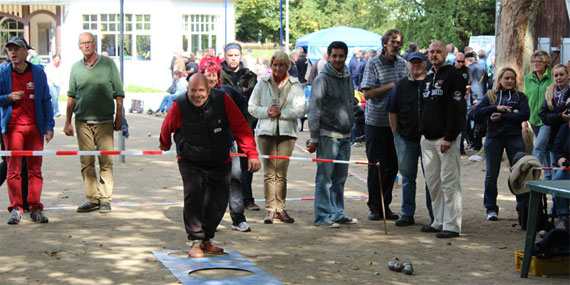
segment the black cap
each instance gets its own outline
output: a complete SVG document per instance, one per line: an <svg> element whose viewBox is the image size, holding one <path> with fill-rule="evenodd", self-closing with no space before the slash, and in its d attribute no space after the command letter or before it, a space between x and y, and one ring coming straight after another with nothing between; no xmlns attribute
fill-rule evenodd
<svg viewBox="0 0 570 285"><path fill-rule="evenodd" d="M16 45L26 49L26 50L33 49L32 47L28 45L27 41L22 37L13 37L5 46L6 49L9 45Z"/></svg>

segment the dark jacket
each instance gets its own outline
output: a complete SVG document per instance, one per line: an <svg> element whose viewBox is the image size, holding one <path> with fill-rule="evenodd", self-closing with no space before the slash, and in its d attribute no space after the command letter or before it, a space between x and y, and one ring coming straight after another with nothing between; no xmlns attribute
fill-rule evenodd
<svg viewBox="0 0 570 285"><path fill-rule="evenodd" d="M443 137L447 141L453 142L461 132L464 126L466 110L465 93L466 87L463 79L459 74L454 67L448 64L444 64L437 72L432 68L428 73L422 86L422 112L420 124L420 133L430 140L438 139Z"/></svg>
<svg viewBox="0 0 570 285"><path fill-rule="evenodd" d="M527 99L524 93L520 92L517 94L511 94L511 92L499 92L497 101L493 104L490 104L488 96L484 96L480 103L475 107L474 116L476 120L487 119L487 138L491 138L515 136L521 136L521 123L529 119L530 113ZM506 105L512 107L512 113L502 113L499 121L494 122L489 119L492 114L497 112L497 105Z"/></svg>
<svg viewBox="0 0 570 285"><path fill-rule="evenodd" d="M567 91L561 98L557 104L553 104L555 109L551 110L549 109L546 100L544 102L539 113L539 117L543 124L551 127L549 143L552 143L561 125L565 123L562 117L562 112L570 108L570 104L565 104L570 95L570 91Z"/></svg>
<svg viewBox="0 0 570 285"><path fill-rule="evenodd" d="M296 66L298 71L299 76L298 78L301 84L307 82L307 80L305 80L305 75L307 71L308 64L308 60L306 56L304 55L299 55L299 56L296 62Z"/></svg>
<svg viewBox="0 0 570 285"><path fill-rule="evenodd" d="M182 122L182 127L175 133L174 138L176 145L177 155L183 159L193 163L197 165L212 166L224 163L228 159L231 141L228 120L225 110L225 94L222 90L212 89L209 97L204 105L197 107L190 103L186 93L175 98L180 110Z"/></svg>
<svg viewBox="0 0 570 285"><path fill-rule="evenodd" d="M408 75L408 77L402 79L397 82L395 87L392 90L386 106L386 111L397 114L397 132L401 137L410 142L419 143L421 136L419 132L419 127L421 115L422 88L422 81L417 81Z"/></svg>
<svg viewBox="0 0 570 285"><path fill-rule="evenodd" d="M556 160L552 163L557 165L557 164L560 159L564 157L570 160L570 134L569 127L570 129L569 122L561 125L552 145L552 152Z"/></svg>
<svg viewBox="0 0 570 285"><path fill-rule="evenodd" d="M240 93L249 98L257 81L257 76L251 71L243 66L243 63L239 62L239 68L237 72L232 71L227 65L226 61L221 63L222 69L221 75L222 77L222 84L230 86ZM244 93L242 88L248 88Z"/></svg>

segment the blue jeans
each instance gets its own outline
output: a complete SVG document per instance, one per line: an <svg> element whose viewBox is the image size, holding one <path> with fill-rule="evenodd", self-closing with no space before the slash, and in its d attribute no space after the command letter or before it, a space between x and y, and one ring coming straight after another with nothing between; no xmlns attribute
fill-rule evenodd
<svg viewBox="0 0 570 285"><path fill-rule="evenodd" d="M349 165L345 164L318 162L315 183L315 191L314 210L315 214L314 225L321 225L340 220L345 217L344 208L344 185L347 178ZM324 136L320 136L317 148L317 158L321 159L350 160L350 137L340 139Z"/></svg>
<svg viewBox="0 0 570 285"><path fill-rule="evenodd" d="M551 126L543 125L539 127L531 125L532 129L535 134L535 140L533 152L532 154L539 160L544 167L552 167L551 162L555 163L554 162L554 157L552 153L548 151L548 143L550 138L550 134ZM549 170L544 170L544 180L551 180L553 173Z"/></svg>
<svg viewBox="0 0 570 285"><path fill-rule="evenodd" d="M230 216L232 220L232 225L238 226L241 222L245 222L246 220L244 213L244 204L242 188L242 170L241 170L239 157L235 156L231 156L231 178L229 194L229 200ZM230 148L230 153L236 153L236 148L233 142Z"/></svg>
<svg viewBox="0 0 570 285"><path fill-rule="evenodd" d="M394 144L396 149L398 160L398 165L399 171L402 176L402 205L401 209L402 215L413 217L415 213L416 205L415 201L416 193L416 182L418 163L418 156L421 160L421 147L419 143L415 143L408 141L400 136L397 131L394 135ZM431 200L427 185L425 186L426 193L426 204L431 218L433 217Z"/></svg>
<svg viewBox="0 0 570 285"><path fill-rule="evenodd" d="M570 199L561 197L558 197L554 196L556 214L559 216L562 215L569 215L569 203ZM557 171L553 178L553 180L570 180L570 171L565 171L559 170L561 171Z"/></svg>
<svg viewBox="0 0 570 285"><path fill-rule="evenodd" d="M168 111L173 102L176 97L176 95L173 95L169 94L164 96L162 101L157 111L161 111L164 112Z"/></svg>
<svg viewBox="0 0 570 285"><path fill-rule="evenodd" d="M514 157L518 152L524 152L524 142L521 135L515 136L492 138L487 138L484 144L484 148L486 160L485 190L484 195L484 205L488 213L492 211L498 213L499 209L496 202L498 193L497 192L497 180L499 173L501 161L503 154L503 150L506 150L510 166L512 166Z"/></svg>
<svg viewBox="0 0 570 285"><path fill-rule="evenodd" d="M49 88L50 94L52 98L52 102L53 110L54 110L53 114L56 115L60 113L59 111L58 102L58 98L60 91L60 86L51 85L50 83Z"/></svg>

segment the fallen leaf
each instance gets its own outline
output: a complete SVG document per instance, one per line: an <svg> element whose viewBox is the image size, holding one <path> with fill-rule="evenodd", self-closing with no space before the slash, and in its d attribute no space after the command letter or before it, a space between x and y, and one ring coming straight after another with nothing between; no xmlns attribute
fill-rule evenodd
<svg viewBox="0 0 570 285"><path fill-rule="evenodd" d="M309 275L305 277L308 279L314 280L317 278L313 277L315 276Z"/></svg>
<svg viewBox="0 0 570 285"><path fill-rule="evenodd" d="M338 265L343 264L342 262L338 261L334 261L335 264L340 264Z"/></svg>
<svg viewBox="0 0 570 285"><path fill-rule="evenodd" d="M64 199L69 198L69 196L63 196L60 198Z"/></svg>
<svg viewBox="0 0 570 285"><path fill-rule="evenodd" d="M448 246L453 244L451 242L447 242L446 245L448 245Z"/></svg>
<svg viewBox="0 0 570 285"><path fill-rule="evenodd" d="M359 267L354 267L352 268L350 269L352 270L359 270Z"/></svg>
<svg viewBox="0 0 570 285"><path fill-rule="evenodd" d="M500 246L502 247L499 247L499 249L506 249L508 247L504 246Z"/></svg>
<svg viewBox="0 0 570 285"><path fill-rule="evenodd" d="M72 238L72 235L69 235L68 238Z"/></svg>
<svg viewBox="0 0 570 285"><path fill-rule="evenodd" d="M102 244L97 245L100 247L101 247L104 245Z"/></svg>
<svg viewBox="0 0 570 285"><path fill-rule="evenodd" d="M373 264L372 260L371 262L369 262L368 266L369 264L369 266L373 265Z"/></svg>

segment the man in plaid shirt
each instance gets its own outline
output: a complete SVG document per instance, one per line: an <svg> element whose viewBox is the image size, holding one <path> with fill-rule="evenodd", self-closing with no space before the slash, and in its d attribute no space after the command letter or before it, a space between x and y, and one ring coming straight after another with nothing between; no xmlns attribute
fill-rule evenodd
<svg viewBox="0 0 570 285"><path fill-rule="evenodd" d="M388 208L392 200L393 183L398 171L397 157L393 141L393 136L389 123L389 113L384 109L390 92L396 82L405 77L408 73L406 60L399 56L404 39L400 31L391 28L382 36L382 53L369 61L366 65L361 85L366 101L365 118L366 128L366 153L369 162L380 162L380 167L386 219L396 220L400 217L394 213ZM378 171L376 166L368 166L368 173L369 211L368 220L380 220L382 209Z"/></svg>

